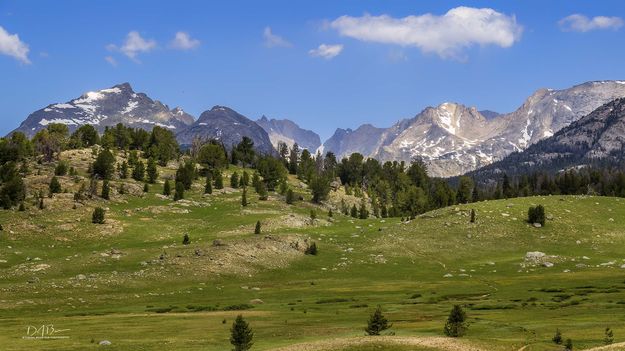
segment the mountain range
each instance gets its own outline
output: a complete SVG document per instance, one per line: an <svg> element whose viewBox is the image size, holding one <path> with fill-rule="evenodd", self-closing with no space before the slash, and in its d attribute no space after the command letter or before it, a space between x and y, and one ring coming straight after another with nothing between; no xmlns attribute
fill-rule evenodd
<svg viewBox="0 0 625 351"><path fill-rule="evenodd" d="M601 106L625 96L625 81L593 81L562 90L540 89L533 94L514 112L503 114L447 101L435 107L428 107L412 118L400 120L388 128L379 128L369 124L362 125L356 129L339 129L322 144L318 134L301 128L288 119L278 120L263 116L255 121L225 106L216 106L202 113L197 120L179 107L173 109L143 93L135 93L128 82L98 91L89 92L67 102L52 104L29 115L16 130L31 136L51 123L65 123L73 130L84 124L94 125L99 131L119 123L149 130L157 125L172 130L181 145L191 144L194 139L218 138L229 148L239 142L243 135L250 137L261 152L273 152L281 141L291 147L294 143L313 152L332 152L339 158L355 152L384 161L395 160L409 162L417 157L427 163L429 175L444 177L460 175L494 163L513 153L518 153L544 139L551 137Z"/></svg>

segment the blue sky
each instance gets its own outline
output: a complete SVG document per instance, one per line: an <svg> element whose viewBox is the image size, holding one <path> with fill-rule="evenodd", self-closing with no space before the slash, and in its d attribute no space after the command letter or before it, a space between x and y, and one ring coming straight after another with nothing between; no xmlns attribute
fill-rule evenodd
<svg viewBox="0 0 625 351"><path fill-rule="evenodd" d="M504 112L515 110L532 92L541 87L564 88L589 80L625 79L625 25L625 3L621 1L380 1L376 0L256 1L65 1L1 0L0 13L0 135L14 129L30 113L49 104L70 100L89 90L105 88L126 81L136 89L173 107L180 106L195 116L215 105L226 105L255 120L261 116L288 118L328 138L337 127L352 128L367 122L383 128L402 118L412 117L426 107L448 101ZM451 11L454 15L467 16L466 21L447 14Z"/></svg>

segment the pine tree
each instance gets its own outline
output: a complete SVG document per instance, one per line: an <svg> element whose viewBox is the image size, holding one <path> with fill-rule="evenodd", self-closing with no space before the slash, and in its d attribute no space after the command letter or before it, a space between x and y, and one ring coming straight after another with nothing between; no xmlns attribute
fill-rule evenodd
<svg viewBox="0 0 625 351"><path fill-rule="evenodd" d="M101 197L106 200L109 200L110 198L110 190L109 181L105 179L103 182L102 187Z"/></svg>
<svg viewBox="0 0 625 351"><path fill-rule="evenodd" d="M476 219L476 211L473 209L471 209L470 218L470 223L475 223Z"/></svg>
<svg viewBox="0 0 625 351"><path fill-rule="evenodd" d="M294 193L292 189L288 189L286 193L286 203L289 204L293 204L295 196L294 197Z"/></svg>
<svg viewBox="0 0 625 351"><path fill-rule="evenodd" d="M214 175L214 185L215 189L223 189L223 179L222 175L220 171L216 171Z"/></svg>
<svg viewBox="0 0 625 351"><path fill-rule="evenodd" d="M561 345L563 341L562 335L560 330L558 329L556 329L556 331L552 339L553 342L558 345Z"/></svg>
<svg viewBox="0 0 625 351"><path fill-rule="evenodd" d="M128 177L128 164L125 160L121 165L120 167L119 174L120 178L125 179L129 178Z"/></svg>
<svg viewBox="0 0 625 351"><path fill-rule="evenodd" d="M166 196L170 196L171 194L171 187L169 179L166 179L163 188L163 195Z"/></svg>
<svg viewBox="0 0 625 351"><path fill-rule="evenodd" d="M177 182L175 186L175 190L174 199L172 200L177 201L183 199L184 199L184 184L181 182Z"/></svg>
<svg viewBox="0 0 625 351"><path fill-rule="evenodd" d="M259 200L267 200L268 198L267 188L264 182L260 182L259 190L258 195L259 193Z"/></svg>
<svg viewBox="0 0 625 351"><path fill-rule="evenodd" d="M353 205L350 212L351 217L356 218L358 217L358 210L356 206L357 205Z"/></svg>
<svg viewBox="0 0 625 351"><path fill-rule="evenodd" d="M360 219L367 219L369 215L364 198L363 198L361 202L361 203L358 215Z"/></svg>
<svg viewBox="0 0 625 351"><path fill-rule="evenodd" d="M235 172L231 175L230 182L230 186L235 189L239 187L239 177L237 172Z"/></svg>
<svg viewBox="0 0 625 351"><path fill-rule="evenodd" d="M564 344L565 351L573 351L573 343L571 339L569 337Z"/></svg>
<svg viewBox="0 0 625 351"><path fill-rule="evenodd" d="M610 327L606 327L604 334L604 343L605 345L609 345L613 343L614 341L613 331L612 331Z"/></svg>
<svg viewBox="0 0 625 351"><path fill-rule="evenodd" d="M105 213L104 209L100 207L96 207L92 215L92 223L97 224L103 224L105 220Z"/></svg>
<svg viewBox="0 0 625 351"><path fill-rule="evenodd" d="M133 169L132 176L133 179L137 181L143 181L145 177L145 167L143 162L139 160L140 161L137 161Z"/></svg>
<svg viewBox="0 0 625 351"><path fill-rule="evenodd" d="M204 191L205 194L212 194L212 180L210 174L211 173L207 174L205 186Z"/></svg>
<svg viewBox="0 0 625 351"><path fill-rule="evenodd" d="M240 185L245 187L249 186L250 178L249 179L249 174L245 169L242 174L242 176L240 180Z"/></svg>
<svg viewBox="0 0 625 351"><path fill-rule="evenodd" d="M254 234L260 234L261 232L261 222L259 221L258 220L255 226L255 229Z"/></svg>
<svg viewBox="0 0 625 351"><path fill-rule="evenodd" d="M252 185L257 193L259 192L260 183L261 183L259 175L257 172L254 172L252 179Z"/></svg>
<svg viewBox="0 0 625 351"><path fill-rule="evenodd" d="M241 201L241 205L244 207L248 205L247 198L247 194L246 196L247 190L248 189L244 187L243 189Z"/></svg>
<svg viewBox="0 0 625 351"><path fill-rule="evenodd" d="M148 183L144 183L143 191L144 193L148 193L149 191L149 187Z"/></svg>
<svg viewBox="0 0 625 351"><path fill-rule="evenodd" d="M288 190L288 185L286 179L283 179L280 183L279 189L279 193L282 195L285 195Z"/></svg>
<svg viewBox="0 0 625 351"><path fill-rule="evenodd" d="M50 194L59 193L62 191L60 182L59 182L57 177L55 176L53 176L50 182L49 186L49 190Z"/></svg>
<svg viewBox="0 0 625 351"><path fill-rule="evenodd" d="M189 235L185 233L183 239L182 244L184 245L188 245L190 244L190 240Z"/></svg>
<svg viewBox="0 0 625 351"><path fill-rule="evenodd" d="M234 346L233 351L245 351L249 350L252 346L254 342L252 342L254 334L248 323L244 319L242 315L238 315L235 321L232 326L231 331L230 343Z"/></svg>
<svg viewBox="0 0 625 351"><path fill-rule="evenodd" d="M148 181L150 184L154 184L156 181L158 177L158 173L157 164L153 157L148 160L147 169L146 169Z"/></svg>
<svg viewBox="0 0 625 351"><path fill-rule="evenodd" d="M310 211L310 217L312 221L316 220L317 216L316 210L312 209Z"/></svg>
<svg viewBox="0 0 625 351"><path fill-rule="evenodd" d="M392 327L392 324L389 324L387 319L384 316L380 305L379 304L375 311L370 317L367 324L365 331L368 335L373 336L379 336L381 332Z"/></svg>
<svg viewBox="0 0 625 351"><path fill-rule="evenodd" d="M317 246L315 242L313 242L306 248L305 253L307 255L312 255L316 256L318 252Z"/></svg>
<svg viewBox="0 0 625 351"><path fill-rule="evenodd" d="M466 319L466 314L462 308L462 307L458 305L454 305L449 315L445 325L444 330L445 335L452 337L459 337L463 336L467 328Z"/></svg>
<svg viewBox="0 0 625 351"><path fill-rule="evenodd" d="M18 211L22 212L26 210L25 207L24 202L20 202L20 204L18 210Z"/></svg>

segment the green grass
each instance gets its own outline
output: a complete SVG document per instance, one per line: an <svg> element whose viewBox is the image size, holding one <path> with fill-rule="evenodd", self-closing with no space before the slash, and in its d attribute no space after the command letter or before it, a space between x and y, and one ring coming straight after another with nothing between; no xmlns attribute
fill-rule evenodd
<svg viewBox="0 0 625 351"><path fill-rule="evenodd" d="M399 336L441 336L445 317L454 304L464 304L471 324L464 341L495 350L511 350L530 344L529 350L555 350L550 340L557 327L581 349L601 345L605 326L612 326L616 341L625 340L625 270L619 268L625 261L625 199L566 196L536 197L484 202L437 210L404 225L397 219L356 220L337 214L330 225L280 226L284 216L291 213L307 218L313 205L301 201L290 207L273 194L269 201L259 201L253 190L248 192L249 207L240 208L240 192L203 197L200 188L187 193L189 199L210 205L174 206L189 213L151 213L148 206L169 206L170 201L155 197L162 185L153 185L145 198L126 197L102 205L109 208L107 218L120 231L109 234L90 222L91 208L58 208L39 211L33 206L26 212L0 211L4 231L0 233L0 273L0 343L2 350L82 350L99 349L90 341L111 340L108 350L229 350L229 329L237 314L243 314L255 330L255 350L264 350L321 339L361 336L369 314L380 304L393 325L392 330ZM262 257L236 260L237 267L222 266L217 272L204 270L216 251L211 242L219 238L229 245L245 242L264 243L264 235L311 237L319 247L318 256L299 255L274 268ZM68 340L22 340L29 325L53 324L55 329L67 329ZM528 206L542 203L551 217L545 228L531 228L524 220ZM527 251L540 251L553 256L554 267L520 267ZM347 350L415 350L398 346L372 344ZM276 223L256 237L253 233L255 221ZM114 248L124 253L117 259L100 255ZM477 224L470 224L468 212L473 207L477 212ZM168 258L162 263L140 265L156 259L165 252ZM189 233L192 245L182 246L183 233ZM48 264L49 268L36 272L29 271L38 264ZM318 217L326 221L326 210L319 208ZM207 253L195 259L196 247ZM178 254L183 264L171 263ZM261 299L263 304L251 304L254 299ZM87 275L83 281L75 277L80 274Z"/></svg>

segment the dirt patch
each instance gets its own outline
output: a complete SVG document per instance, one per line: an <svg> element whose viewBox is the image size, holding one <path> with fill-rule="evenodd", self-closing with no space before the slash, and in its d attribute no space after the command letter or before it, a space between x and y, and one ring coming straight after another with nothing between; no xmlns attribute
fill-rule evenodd
<svg viewBox="0 0 625 351"><path fill-rule="evenodd" d="M387 336L378 336L374 337L360 337L333 339L299 344L273 349L271 351L328 351L341 350L348 347L367 345L422 346L437 349L443 351L485 351L486 349L474 346L463 340L439 337L409 337Z"/></svg>

